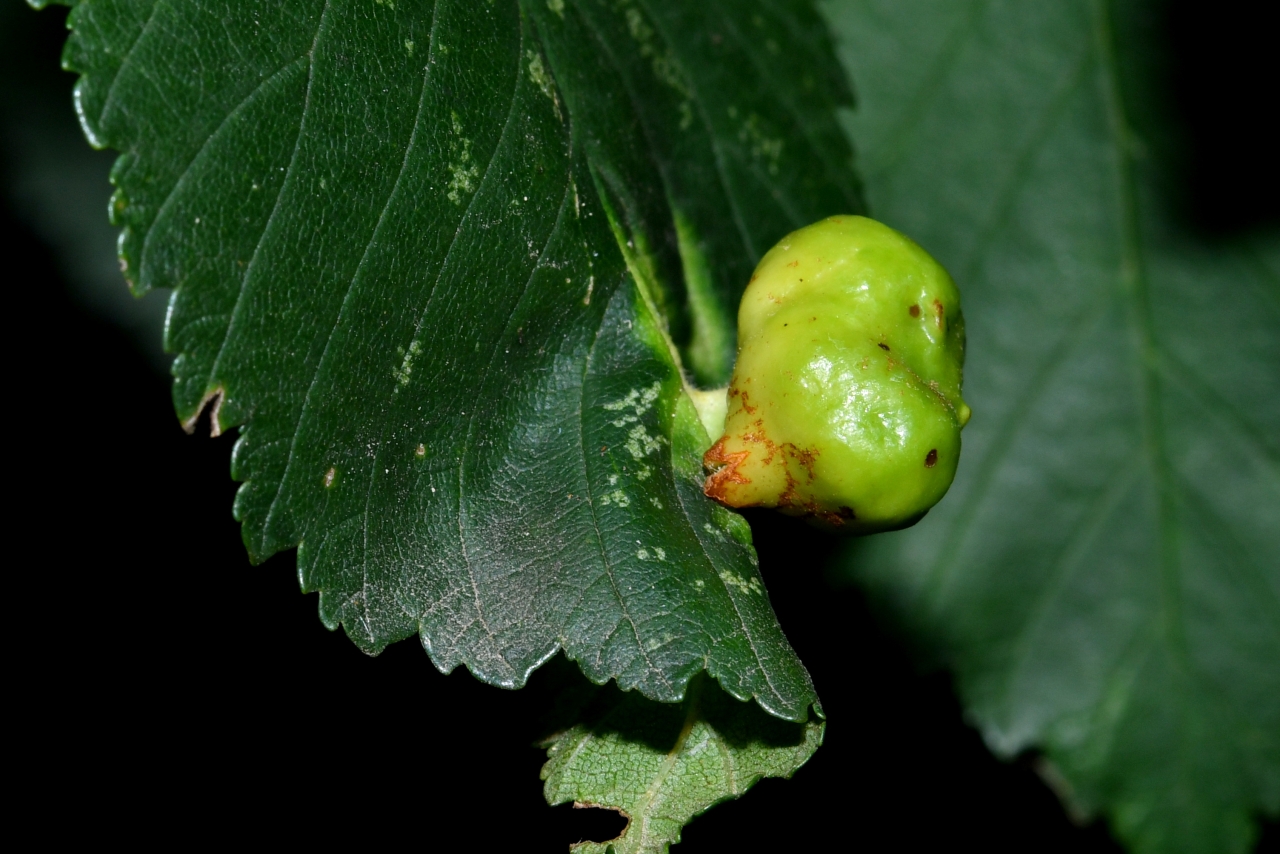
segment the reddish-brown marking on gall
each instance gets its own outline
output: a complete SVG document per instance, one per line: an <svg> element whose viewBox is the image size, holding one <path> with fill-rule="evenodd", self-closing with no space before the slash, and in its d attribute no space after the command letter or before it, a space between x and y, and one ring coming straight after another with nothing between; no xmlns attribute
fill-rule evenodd
<svg viewBox="0 0 1280 854"><path fill-rule="evenodd" d="M935 299L933 302L937 319L937 324L939 329L942 329L944 325L944 317L945 309L940 300Z"/></svg>
<svg viewBox="0 0 1280 854"><path fill-rule="evenodd" d="M786 482L786 486L778 498L776 506L785 509L800 509L800 515L821 516L825 513L813 498L802 501L797 498L798 482L790 466L784 466L783 472ZM803 450L791 443L784 443L780 448L785 454L795 460L805 469L809 483L813 482L815 476L813 466L818 452L814 450ZM770 459L774 456L771 450Z"/></svg>
<svg viewBox="0 0 1280 854"><path fill-rule="evenodd" d="M845 516L842 511L849 510L843 506L836 511L825 510L819 507L814 501L810 501L806 508L809 515L821 521L831 528L839 528L844 526L847 520L853 518L851 509L849 515Z"/></svg>
<svg viewBox="0 0 1280 854"><path fill-rule="evenodd" d="M797 483L789 470L784 470L784 475L786 479L786 486L782 493L779 495L776 506L785 509L804 505L798 504L795 496Z"/></svg>
<svg viewBox="0 0 1280 854"><path fill-rule="evenodd" d="M916 318L920 317L920 308L918 304L914 304L909 307L908 311L911 317Z"/></svg>
<svg viewBox="0 0 1280 854"><path fill-rule="evenodd" d="M767 449L767 455L761 460L761 464L766 466L771 464L778 448L765 432L763 419L757 419L754 423L756 431L747 433L742 436L743 441L759 444L763 444Z"/></svg>
<svg viewBox="0 0 1280 854"><path fill-rule="evenodd" d="M751 480L740 473L737 469L750 457L750 451L743 451L732 453L725 453L723 437L713 445L704 455L703 464L711 472L704 485L704 495L727 504L727 492L731 484L749 484Z"/></svg>
<svg viewBox="0 0 1280 854"><path fill-rule="evenodd" d="M786 265L788 267L796 267L800 264L799 260L796 260Z"/></svg>
<svg viewBox="0 0 1280 854"><path fill-rule="evenodd" d="M931 449L927 454L925 460L925 465L927 468L931 468L935 466L937 461L937 449Z"/></svg>
<svg viewBox="0 0 1280 854"><path fill-rule="evenodd" d="M745 391L741 391L740 395L741 397L741 404L744 411L748 414L755 414L758 407L752 406L749 402L749 394Z"/></svg>
<svg viewBox="0 0 1280 854"><path fill-rule="evenodd" d="M819 452L814 449L801 450L791 443L787 443L783 446L788 448L788 454L794 459L806 470L810 484L815 479L814 464Z"/></svg>

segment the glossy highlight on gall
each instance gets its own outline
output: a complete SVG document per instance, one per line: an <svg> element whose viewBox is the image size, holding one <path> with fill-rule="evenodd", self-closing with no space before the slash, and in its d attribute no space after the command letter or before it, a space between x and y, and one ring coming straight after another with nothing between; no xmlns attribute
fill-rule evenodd
<svg viewBox="0 0 1280 854"><path fill-rule="evenodd" d="M865 534L905 527L919 520L946 492L954 477L961 447L960 432L972 412L961 396L965 339L959 292L947 272L916 243L885 225L861 216L834 216L787 235L762 258L744 294L738 315L739 345L723 434L704 455L706 495L730 507L770 507L844 533Z"/></svg>

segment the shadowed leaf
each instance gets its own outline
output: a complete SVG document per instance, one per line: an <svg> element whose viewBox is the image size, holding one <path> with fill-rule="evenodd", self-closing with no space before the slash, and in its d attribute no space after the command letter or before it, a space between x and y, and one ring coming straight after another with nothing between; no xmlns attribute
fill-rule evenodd
<svg viewBox="0 0 1280 854"><path fill-rule="evenodd" d="M1052 783L1085 816L1101 811L1134 850L1145 852L1245 852L1255 837L1254 813L1280 811L1280 562L1274 530L1280 511L1280 248L1274 235L1209 245L1172 218L1166 184L1171 131L1151 86L1161 58L1152 48L1160 6L1151 3L881 2L843 0L828 7L863 104L848 126L860 141L873 213L915 237L952 272L964 295L970 353L964 390L975 411L952 493L917 528L857 545L848 561L849 574L879 594L929 655L954 669L963 699L990 746L1005 757L1033 747L1045 751Z"/></svg>
<svg viewBox="0 0 1280 854"><path fill-rule="evenodd" d="M789 777L809 759L822 742L826 722L817 720L801 724L770 718L753 705L735 701L711 682L702 679L692 685L684 704L656 704L634 693L624 694L611 687L600 692L582 715L583 721L550 741L549 758L542 771L547 801L620 810L629 820L620 838L602 843L585 842L571 847L580 854L661 854L680 839L680 830L688 821L718 802L740 795L764 777Z"/></svg>

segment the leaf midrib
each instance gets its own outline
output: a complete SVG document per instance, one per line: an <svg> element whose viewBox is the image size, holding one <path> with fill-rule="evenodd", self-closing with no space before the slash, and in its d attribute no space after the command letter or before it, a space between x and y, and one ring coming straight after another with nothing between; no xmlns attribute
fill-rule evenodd
<svg viewBox="0 0 1280 854"><path fill-rule="evenodd" d="M1163 426L1162 393L1159 375L1159 347L1151 314L1150 285L1143 255L1133 155L1134 136L1126 116L1112 24L1111 0L1094 0L1094 36L1105 76L1105 99L1117 171L1117 200L1120 210L1122 266L1121 281L1131 300L1131 309L1136 320L1143 399L1142 404L1143 443L1149 459L1158 503L1158 536L1160 545L1161 615L1165 638L1180 660L1184 676L1190 673L1189 655L1186 645L1181 604L1181 584L1176 509L1173 504L1174 479Z"/></svg>
<svg viewBox="0 0 1280 854"><path fill-rule="evenodd" d="M688 708L682 727L673 745L667 753L657 773L644 792L636 801L636 814L641 817L641 840L638 850L646 850L650 842L649 825L650 818L649 811L651 805L674 768L697 721L701 702L701 680L695 680L690 686L686 700Z"/></svg>
<svg viewBox="0 0 1280 854"><path fill-rule="evenodd" d="M1136 190L1128 125L1124 110L1106 0L1093 2L1095 53L1101 64L1108 120L1117 173L1116 200L1119 209L1121 265L1119 283L1130 304L1137 339L1142 403L1142 440L1155 483L1161 583L1161 619L1166 639L1175 648L1184 668L1190 669L1182 623L1176 525L1172 493L1173 483L1161 416L1161 398L1158 371L1159 351L1150 311L1149 284L1142 256ZM982 499L988 492L1000 461L1008 454L1014 433L1034 408L1049 375L1061 365L1094 314L1106 303L1108 293L1104 290L1093 304L1077 315L1077 320L1039 368L1026 392L1016 405L1009 420L980 464L977 493L971 492L929 574L926 594L934 611L942 605L945 569L956 564L959 547Z"/></svg>

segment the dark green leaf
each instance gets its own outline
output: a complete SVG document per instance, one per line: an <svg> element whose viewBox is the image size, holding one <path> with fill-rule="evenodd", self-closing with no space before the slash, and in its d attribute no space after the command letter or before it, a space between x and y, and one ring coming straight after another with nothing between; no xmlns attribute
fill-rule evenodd
<svg viewBox="0 0 1280 854"><path fill-rule="evenodd" d="M232 473L243 482L235 508L255 560L297 545L303 589L320 591L322 617L371 652L416 632L441 670L463 664L492 684L520 686L532 669L562 647L588 674L663 701L680 700L690 677L705 668L732 694L799 721L815 698L809 678L781 633L762 587L746 523L702 497L699 455L708 442L682 377L678 354L702 382L721 381L730 368L737 297L757 257L786 231L828 214L859 209L846 144L832 110L848 96L819 20L809 3L515 2L96 0L75 7L66 63L83 74L76 101L91 141L123 152L113 172L123 266L135 290L175 287L167 328L179 415L189 426L211 405L215 430L241 426Z"/></svg>
<svg viewBox="0 0 1280 854"><path fill-rule="evenodd" d="M1164 158L1172 143L1150 83L1155 6L1143 2L844 2L829 7L862 102L849 127L861 143L874 214L915 237L950 268L963 292L970 346L965 397L975 408L958 477L949 497L915 529L865 543L851 556L851 573L891 603L923 647L956 671L961 695L992 748L1004 756L1039 747L1066 799L1084 813L1105 812L1118 835L1140 851L1246 851L1255 835L1254 813L1280 811L1280 554L1275 534L1280 505L1280 248L1275 236L1210 245L1190 234L1171 216Z"/></svg>
<svg viewBox="0 0 1280 854"><path fill-rule="evenodd" d="M716 803L740 795L765 776L790 777L820 747L825 729L824 722L794 723L770 718L754 706L734 700L709 681L701 678L691 686L683 705L659 705L633 693L624 694L611 687L602 689L583 715L584 721L550 740L549 759L542 771L547 801L620 810L629 820L621 837L605 843L581 843L572 847L579 854L664 854L672 843L679 842L681 827Z"/></svg>

